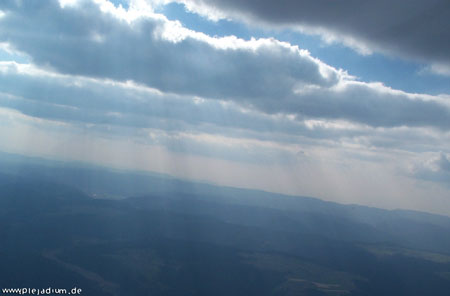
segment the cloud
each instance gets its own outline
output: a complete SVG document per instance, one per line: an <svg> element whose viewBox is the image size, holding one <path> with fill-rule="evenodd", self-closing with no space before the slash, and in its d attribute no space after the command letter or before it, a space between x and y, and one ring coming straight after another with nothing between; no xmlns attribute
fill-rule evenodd
<svg viewBox="0 0 450 296"><path fill-rule="evenodd" d="M111 13L101 11L101 7L88 1L82 1L78 6L61 8L56 1L45 1L35 5L33 9L3 4L6 15L1 21L0 37L19 50L28 53L36 64L51 67L60 72L97 77L106 77L116 80L133 80L165 91L224 99L229 97L238 98L272 98L276 96L286 96L298 81L310 84L327 85L334 84L339 77L336 71L312 58L307 52L272 39L263 39L246 42L235 37L213 38L206 35L184 29L176 22L170 22L160 16L143 14L128 23L116 10Z"/></svg>
<svg viewBox="0 0 450 296"><path fill-rule="evenodd" d="M274 132L290 134L298 133L307 128L304 124L284 116L270 116L262 113L244 109L235 104L217 100L208 100L197 97L185 96L166 93L130 82L120 82L65 75L42 70L26 64L18 64L14 62L0 62L0 105L18 110L27 115L48 119L85 124L105 124L143 128L153 128L178 131L191 130L212 132L212 127L221 128L222 133L227 129L249 130L255 132L262 132L269 128Z"/></svg>
<svg viewBox="0 0 450 296"><path fill-rule="evenodd" d="M350 121L374 127L419 126L430 126L445 130L450 129L450 111L447 97L410 94L390 89L380 84L370 84L356 81L344 72L333 68L310 56L308 52L290 44L272 39L262 39L246 41L233 37L215 38L183 28L178 22L171 22L161 15L147 11L118 9L108 2L100 1L80 1L63 7L56 1L41 1L22 7L15 1L4 1L0 6L5 15L0 20L0 39L14 49L28 54L35 65L69 75L82 76L126 82L130 80L167 93L233 102L245 108L268 114L280 114L293 115L300 121L313 118Z"/></svg>
<svg viewBox="0 0 450 296"><path fill-rule="evenodd" d="M440 75L445 76L450 76L450 65L440 64L432 64L424 69L425 72L429 72L431 73Z"/></svg>
<svg viewBox="0 0 450 296"><path fill-rule="evenodd" d="M106 135L108 129L118 130L124 129L123 134L129 133L130 129L159 130L165 133L185 133L219 135L231 138L247 139L296 145L317 145L321 141L321 145L335 145L344 141L364 147L378 147L402 149L408 151L419 151L437 147L442 149L445 136L439 129L433 130L421 127L375 128L340 120L306 119L302 120L295 116L279 114L273 115L242 107L236 103L190 96L166 93L131 82L119 82L106 79L95 79L56 73L40 69L31 65L12 62L0 62L0 106L17 110L24 114L38 118L63 122L98 130ZM331 113L345 107L343 102L333 105L325 99L334 94L320 94L309 94L314 102L304 108L312 112L331 112L327 117L340 117ZM354 112L358 116L367 116L368 112ZM382 115L382 119L365 118L364 120L389 120ZM342 90L344 99L347 92ZM357 108L348 103L349 108ZM326 105L320 107L321 101Z"/></svg>
<svg viewBox="0 0 450 296"><path fill-rule="evenodd" d="M414 177L428 181L440 183L450 188L450 154L439 152L440 153L435 153L424 160L415 164L412 168L411 173Z"/></svg>
<svg viewBox="0 0 450 296"><path fill-rule="evenodd" d="M450 27L450 3L445 0L404 0L390 1L386 0L372 1L366 1L288 0L280 2L267 0L250 0L246 1L234 0L151 0L157 3L179 2L185 4L189 10L208 16L213 19L222 18L232 18L252 24L264 24L271 27L280 27L298 29L307 33L321 35L324 40L332 42L341 42L365 54L375 51L391 54L404 58L409 58L431 64L443 64L450 65L450 38L445 38Z"/></svg>
<svg viewBox="0 0 450 296"><path fill-rule="evenodd" d="M296 158L295 140L302 134L313 134L311 130L303 123L281 116L274 117L249 110L244 110L235 104L222 101L188 97L165 93L129 82L125 83L66 75L45 71L29 65L18 64L14 62L0 62L0 107L14 109L30 117L64 124L69 129L87 130L101 137L111 137L130 138L142 144L162 146L173 152L213 157L243 162L260 163L268 163ZM290 139L282 145L276 142L277 135L280 142ZM317 131L315 137L321 137Z"/></svg>
<svg viewBox="0 0 450 296"><path fill-rule="evenodd" d="M442 152L439 159L437 162L439 170L444 171L442 172L450 173L450 157L447 155L443 153Z"/></svg>

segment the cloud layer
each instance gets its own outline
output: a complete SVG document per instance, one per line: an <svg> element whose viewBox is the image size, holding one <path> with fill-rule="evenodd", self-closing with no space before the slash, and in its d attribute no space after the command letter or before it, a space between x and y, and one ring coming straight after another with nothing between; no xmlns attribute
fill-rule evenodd
<svg viewBox="0 0 450 296"><path fill-rule="evenodd" d="M272 39L262 39L246 41L233 37L215 38L185 29L178 22L170 22L162 16L150 13L127 12L115 8L108 2L99 1L100 5L87 1L81 1L74 6L61 7L58 1L42 1L26 7L12 1L2 3L0 7L5 14L1 19L0 39L14 48L29 55L34 63L42 67L48 67L62 73L122 81L131 80L165 92L235 102L246 108L253 108L267 114L292 114L300 120L314 118L351 121L375 127L416 126L431 126L446 130L450 128L450 111L448 98L411 94L393 90L379 84L371 84L355 81L343 71L337 70L310 56L308 52L295 46Z"/></svg>

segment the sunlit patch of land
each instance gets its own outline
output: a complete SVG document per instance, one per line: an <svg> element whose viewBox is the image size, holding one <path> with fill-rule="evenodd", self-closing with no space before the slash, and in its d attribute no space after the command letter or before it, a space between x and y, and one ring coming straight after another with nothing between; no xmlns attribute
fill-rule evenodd
<svg viewBox="0 0 450 296"><path fill-rule="evenodd" d="M450 256L448 255L426 251L407 249L408 248L395 247L379 245L360 245L365 249L371 253L377 256L395 256L399 255L409 257L431 261L437 263L450 263Z"/></svg>
<svg viewBox="0 0 450 296"><path fill-rule="evenodd" d="M285 281L275 289L281 295L304 295L312 290L316 290L331 295L345 295L350 293L356 288L355 281L366 281L363 277L344 272L339 271L288 256L260 253L243 253L241 255L247 263L253 265L259 269L268 270L281 273L285 275Z"/></svg>

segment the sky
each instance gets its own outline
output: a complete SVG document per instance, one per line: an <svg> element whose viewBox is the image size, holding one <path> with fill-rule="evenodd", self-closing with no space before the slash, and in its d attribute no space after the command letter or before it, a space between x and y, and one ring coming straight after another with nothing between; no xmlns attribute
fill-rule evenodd
<svg viewBox="0 0 450 296"><path fill-rule="evenodd" d="M34 1L6 0L0 2L0 151L121 168L159 172L190 180L320 198L325 200L391 209L400 208L450 215L450 3L445 0L358 1L354 0L287 0L283 1L253 0L56 0Z"/></svg>

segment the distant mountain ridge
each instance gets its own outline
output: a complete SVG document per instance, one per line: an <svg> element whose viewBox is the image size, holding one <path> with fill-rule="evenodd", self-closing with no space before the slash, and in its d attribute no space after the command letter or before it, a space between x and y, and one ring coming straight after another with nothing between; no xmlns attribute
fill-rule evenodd
<svg viewBox="0 0 450 296"><path fill-rule="evenodd" d="M215 210L214 216L222 216L227 219L248 219L245 212L238 216L239 210L246 208L259 209L261 218L268 214L280 215L287 221L301 222L305 231L317 231L313 226L327 225L329 237L343 235L354 239L360 236L377 238L380 231L390 235L384 236L385 242L408 241L413 247L435 251L450 253L450 236L446 235L450 229L450 217L406 210L386 210L356 205L345 205L321 200L309 197L291 196L257 190L234 188L181 180L169 176L152 173L123 171L91 166L83 166L26 157L24 163L19 155L0 154L0 161L5 163L0 170L0 184L10 182L16 178L22 182L37 183L35 190L49 184L63 184L81 191L92 197L99 198L128 199L131 204L161 210L172 205L183 205L182 210L188 212L198 210L200 206L206 207L205 212ZM354 226L357 230L347 225L345 232L340 226L346 223ZM228 213L233 216L226 217L224 210L229 208ZM4 174L9 171L15 174Z"/></svg>

